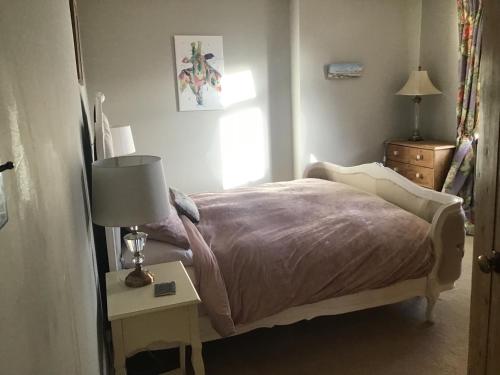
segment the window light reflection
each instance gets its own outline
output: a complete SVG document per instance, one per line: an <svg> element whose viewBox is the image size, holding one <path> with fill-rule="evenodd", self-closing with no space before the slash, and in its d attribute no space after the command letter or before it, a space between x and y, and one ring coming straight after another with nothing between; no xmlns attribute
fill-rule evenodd
<svg viewBox="0 0 500 375"><path fill-rule="evenodd" d="M223 188L226 189L246 185L251 182L260 180L265 176L268 168L267 141L264 120L262 112L259 108L254 107L248 109L239 111L222 117L220 121L220 137L223 177Z"/></svg>
<svg viewBox="0 0 500 375"><path fill-rule="evenodd" d="M236 73L224 75L222 81L222 105L226 108L234 104L255 98L256 94L255 85L252 73L250 70L247 70Z"/></svg>

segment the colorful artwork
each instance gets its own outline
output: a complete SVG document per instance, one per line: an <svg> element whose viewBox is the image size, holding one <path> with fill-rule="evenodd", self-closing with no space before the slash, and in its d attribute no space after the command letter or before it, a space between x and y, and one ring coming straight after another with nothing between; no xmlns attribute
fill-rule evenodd
<svg viewBox="0 0 500 375"><path fill-rule="evenodd" d="M224 67L222 40L222 36L174 36L175 45L179 107L179 111L213 110L222 109L221 97L222 87L221 83Z"/></svg>

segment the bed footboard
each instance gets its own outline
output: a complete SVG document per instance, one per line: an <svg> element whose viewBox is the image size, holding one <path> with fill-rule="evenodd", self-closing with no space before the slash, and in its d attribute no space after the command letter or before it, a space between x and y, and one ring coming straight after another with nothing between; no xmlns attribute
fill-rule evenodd
<svg viewBox="0 0 500 375"><path fill-rule="evenodd" d="M441 291L453 288L454 283L459 277L461 273L461 263L464 252L465 233L464 224L464 216L462 208L462 198L424 188L417 185L395 172L377 163L366 164L353 167L342 167L328 162L319 162L308 165L304 173L304 178L317 178L339 182L355 187L378 196L422 218L431 224L431 239L435 251L436 263L428 278L426 295L428 302L427 318L432 321L432 309Z"/></svg>

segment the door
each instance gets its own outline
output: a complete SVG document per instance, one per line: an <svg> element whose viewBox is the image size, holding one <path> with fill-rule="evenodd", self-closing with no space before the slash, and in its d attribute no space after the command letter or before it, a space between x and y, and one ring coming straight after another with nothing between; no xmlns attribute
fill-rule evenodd
<svg viewBox="0 0 500 375"><path fill-rule="evenodd" d="M474 266L472 278L471 312L468 375L500 375L500 255L495 257L491 250L500 251L500 168L499 155L500 99L500 35L498 28L500 21L500 0L484 0L483 47L481 65L481 92L480 135L478 149L476 192L476 234L474 240L474 255L476 259L481 258Z"/></svg>

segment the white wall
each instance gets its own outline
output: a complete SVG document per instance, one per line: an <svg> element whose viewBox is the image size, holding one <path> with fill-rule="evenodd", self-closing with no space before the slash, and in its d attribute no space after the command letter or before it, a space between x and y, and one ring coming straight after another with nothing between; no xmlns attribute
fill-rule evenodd
<svg viewBox="0 0 500 375"><path fill-rule="evenodd" d="M292 111L293 157L294 177L298 178L302 176L303 170L303 163L301 163L303 152L303 133L300 118L301 120L301 57L301 42L300 19L301 0L290 0L290 24L291 62L291 89Z"/></svg>
<svg viewBox="0 0 500 375"><path fill-rule="evenodd" d="M189 192L223 189L228 176L234 174L232 163L243 158L238 182L255 183L300 176L306 164L315 158L346 165L377 161L382 157L384 139L409 136L413 126L413 105L410 98L393 95L405 84L410 71L422 64L445 95L424 98L422 105L422 125L424 136L452 140L455 132L456 60L456 3L452 0L261 0L251 2L240 0L147 0L90 0L81 3L81 20L85 63L89 92L104 91L108 99L104 106L113 125L132 123L138 152L156 154L165 158L168 183ZM227 74L251 70L258 96L223 111L207 112L177 112L172 36L176 34L223 35ZM243 133L231 143L223 134L223 119L229 117L234 130L252 107L262 111L264 134L261 144L254 146ZM360 62L366 66L362 78L342 81L325 80L324 64L343 61ZM248 170L258 164L261 158L265 166L263 174Z"/></svg>
<svg viewBox="0 0 500 375"><path fill-rule="evenodd" d="M393 95L404 85L410 71L417 68L419 55L421 1L417 0L349 0L299 0L299 15L296 19L299 25L292 25L292 30L299 28L300 47L299 62L292 62L300 66L300 100L301 108L294 118L300 128L300 139L294 143L299 165L295 169L296 173L314 158L344 165L350 165L381 160L383 152L383 143L385 139L409 135L412 124L412 104L408 98ZM359 62L364 64L365 70L361 78L344 80L325 80L324 65L333 62Z"/></svg>
<svg viewBox="0 0 500 375"><path fill-rule="evenodd" d="M0 256L2 267L2 280L0 284L0 373L22 375L99 374L97 306L96 285L93 266L88 204L82 158L81 125L82 116L76 72L68 1L58 0L33 1L17 0L13 1L1 1L0 42L2 49L0 56L0 162L14 160L17 169L4 173L10 221L0 232Z"/></svg>
<svg viewBox="0 0 500 375"><path fill-rule="evenodd" d="M431 80L444 94L424 97L422 103L422 127L423 135L431 138L455 141L457 124L456 115L456 101L458 89L458 61L459 57L458 46L458 27L457 6L455 0L422 0L422 13L421 62L423 69L428 70Z"/></svg>
<svg viewBox="0 0 500 375"><path fill-rule="evenodd" d="M167 183L189 192L218 190L235 185L290 179L292 175L289 20L289 0L140 0L91 0L80 3L82 42L89 96L99 90L106 94L105 110L112 124L131 124L138 153L151 153L165 158ZM222 35L224 39L225 75L247 71L252 73L257 97L234 105L223 111L177 112L173 38L176 35ZM245 124L252 116L249 136L258 138L252 142L245 132ZM234 171L234 163L239 160L242 164L238 171Z"/></svg>

